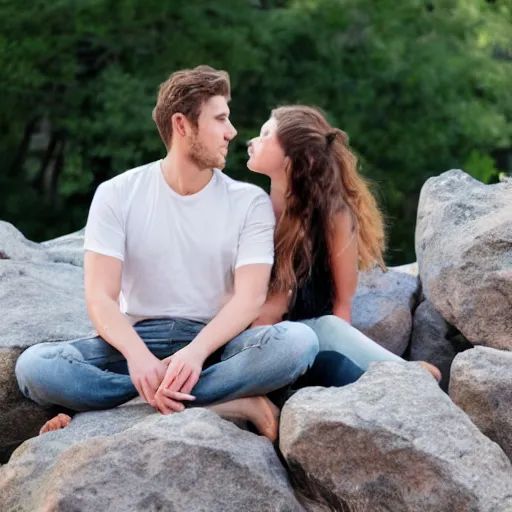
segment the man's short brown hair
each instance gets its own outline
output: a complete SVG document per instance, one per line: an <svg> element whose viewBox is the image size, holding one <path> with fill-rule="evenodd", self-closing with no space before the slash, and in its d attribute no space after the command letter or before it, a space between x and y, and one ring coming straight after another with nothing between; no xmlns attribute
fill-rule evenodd
<svg viewBox="0 0 512 512"><path fill-rule="evenodd" d="M176 113L182 113L191 122L197 126L198 120L203 103L214 96L224 96L229 102L230 96L230 81L228 73L205 65L201 65L195 68L176 71L165 82L160 85L156 106L153 111L153 117L161 137L167 149L170 148L172 137L172 126L171 117Z"/></svg>

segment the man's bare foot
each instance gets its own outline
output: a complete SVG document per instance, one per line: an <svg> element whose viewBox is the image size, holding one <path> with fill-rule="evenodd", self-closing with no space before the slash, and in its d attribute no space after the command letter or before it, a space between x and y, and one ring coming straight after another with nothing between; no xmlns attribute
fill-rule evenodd
<svg viewBox="0 0 512 512"><path fill-rule="evenodd" d="M418 361L418 363L427 369L432 375L436 380L438 382L440 382L442 376L440 370L435 366L427 362L423 361Z"/></svg>
<svg viewBox="0 0 512 512"><path fill-rule="evenodd" d="M277 439L278 433L280 410L266 397L260 396L258 397L254 397L239 399L245 401L244 406L247 412L247 419L252 422L260 434L268 438L273 444Z"/></svg>
<svg viewBox="0 0 512 512"><path fill-rule="evenodd" d="M65 414L61 413L45 423L39 432L39 435L52 431L64 428L68 426L71 421L71 417Z"/></svg>
<svg viewBox="0 0 512 512"><path fill-rule="evenodd" d="M266 437L273 443L276 441L278 434L278 423L280 412L278 408L267 398L262 395L257 397L250 397L238 399L208 407L208 408L226 419L237 419L249 421L254 425L260 434Z"/></svg>

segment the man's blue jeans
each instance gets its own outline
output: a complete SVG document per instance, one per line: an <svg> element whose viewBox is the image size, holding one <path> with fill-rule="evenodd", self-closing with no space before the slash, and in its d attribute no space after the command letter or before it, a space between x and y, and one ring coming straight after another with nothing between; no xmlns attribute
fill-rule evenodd
<svg viewBox="0 0 512 512"><path fill-rule="evenodd" d="M24 395L42 406L58 405L77 411L112 408L137 396L137 392L128 373L126 361L120 352L100 337L94 337L63 342L40 343L29 348L19 356L15 370L18 385ZM319 350L317 336L311 328L303 324L285 321L272 326L264 326L246 330L225 345L208 360L192 393L196 398L192 405L209 405L242 397L263 395L291 384L312 365ZM135 329L152 353L160 359L170 356L191 342L204 327L203 323L180 319L158 319L142 321L135 325Z"/></svg>

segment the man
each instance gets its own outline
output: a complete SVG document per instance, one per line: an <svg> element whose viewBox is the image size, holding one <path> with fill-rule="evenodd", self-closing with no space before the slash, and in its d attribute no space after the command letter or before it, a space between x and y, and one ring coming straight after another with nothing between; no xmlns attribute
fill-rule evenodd
<svg viewBox="0 0 512 512"><path fill-rule="evenodd" d="M319 348L316 336L308 326L288 322L248 329L265 301L273 258L274 215L269 197L257 186L232 180L223 174L229 143L237 133L229 119L230 84L228 74L204 65L194 69L175 72L160 88L153 117L168 153L164 159L122 173L98 187L90 209L85 234L85 290L88 313L99 336L65 342L40 343L27 349L17 361L16 375L22 394L43 406L57 404L76 411L116 407L138 395L163 414L184 410L186 402L196 405L222 404L212 407L219 413L252 420L271 440L277 435L277 412L262 395L294 382L313 362ZM70 419L60 416L41 431L64 427Z"/></svg>

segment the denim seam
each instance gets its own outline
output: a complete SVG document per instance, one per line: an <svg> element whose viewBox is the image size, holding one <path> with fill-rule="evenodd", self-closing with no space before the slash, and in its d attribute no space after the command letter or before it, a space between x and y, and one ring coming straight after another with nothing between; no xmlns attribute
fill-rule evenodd
<svg viewBox="0 0 512 512"><path fill-rule="evenodd" d="M225 358L222 359L222 362L226 361L239 354L245 351L253 348L257 348L261 349L263 343L257 343L259 344L255 344L248 346L244 347L238 351L230 355L229 357Z"/></svg>
<svg viewBox="0 0 512 512"><path fill-rule="evenodd" d="M242 348L233 354L228 357L220 359L223 361L226 361L246 350L253 348L257 348L261 349L263 345L265 345L272 339L276 340L278 339L282 339L282 335L283 331L282 327L275 325L267 327L260 337L260 342L251 344Z"/></svg>
<svg viewBox="0 0 512 512"><path fill-rule="evenodd" d="M72 362L78 362L86 364L89 364L84 361L84 360L77 359L77 358L68 354L67 354L62 353L57 356L65 360Z"/></svg>

